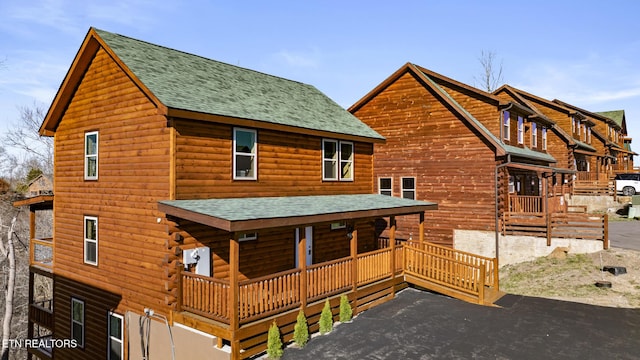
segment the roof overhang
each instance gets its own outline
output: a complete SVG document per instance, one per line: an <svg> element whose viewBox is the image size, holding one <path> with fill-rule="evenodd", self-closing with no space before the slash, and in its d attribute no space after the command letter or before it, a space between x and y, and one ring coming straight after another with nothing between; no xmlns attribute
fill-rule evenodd
<svg viewBox="0 0 640 360"><path fill-rule="evenodd" d="M13 202L13 207L29 206L33 210L48 210L53 208L54 195L41 195L37 196L19 200Z"/></svg>
<svg viewBox="0 0 640 360"><path fill-rule="evenodd" d="M244 231L251 231L269 228L303 226L316 223L338 221L361 218L395 216L418 214L428 210L435 210L439 207L436 203L412 200L375 194L358 194L354 195L334 195L312 196L237 198L190 200L175 200L159 201L158 210L170 216L191 221L231 232Z"/></svg>
<svg viewBox="0 0 640 360"><path fill-rule="evenodd" d="M559 168L551 167L547 166L530 164L520 163L514 162L516 163L508 163L507 166L509 168L513 168L517 169L530 171L534 171L538 173L547 173L551 174L555 173L566 174L573 174L577 172L575 170Z"/></svg>

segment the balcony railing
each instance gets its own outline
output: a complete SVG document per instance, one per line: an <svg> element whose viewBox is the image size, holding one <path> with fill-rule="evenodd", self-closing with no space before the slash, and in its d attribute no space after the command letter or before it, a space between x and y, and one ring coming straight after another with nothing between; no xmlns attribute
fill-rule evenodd
<svg viewBox="0 0 640 360"><path fill-rule="evenodd" d="M35 238L30 240L30 248L29 246L30 254L30 265L37 265L46 269L51 270L53 266L53 238L37 239Z"/></svg>

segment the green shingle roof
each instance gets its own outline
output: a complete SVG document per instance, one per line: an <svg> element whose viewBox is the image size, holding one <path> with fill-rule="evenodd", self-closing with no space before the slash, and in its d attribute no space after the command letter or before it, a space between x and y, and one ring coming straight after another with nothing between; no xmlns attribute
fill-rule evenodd
<svg viewBox="0 0 640 360"><path fill-rule="evenodd" d="M624 110L615 110L611 111L595 112L598 114L606 117L614 121L618 126L622 127L623 123L623 120L625 115Z"/></svg>
<svg viewBox="0 0 640 360"><path fill-rule="evenodd" d="M400 198L374 194L352 194L342 195L239 198L207 199L197 200L172 200L160 201L160 210L170 215L203 220L206 224L210 219L224 225L220 227L232 231L258 229L264 227L266 220L275 220L274 224L281 226L287 225L304 224L309 224L305 217L324 216L322 221L334 221L346 219L345 213L352 213L353 217L358 217L358 213L367 213L371 217L373 211L377 216L401 215L437 208L435 203ZM234 229L234 223L248 222L256 225L246 224L239 228Z"/></svg>
<svg viewBox="0 0 640 360"><path fill-rule="evenodd" d="M255 120L263 122L375 139L384 139L383 137L333 101L313 86L239 67L97 29L93 29L142 83L167 107L171 108L208 114Z"/></svg>

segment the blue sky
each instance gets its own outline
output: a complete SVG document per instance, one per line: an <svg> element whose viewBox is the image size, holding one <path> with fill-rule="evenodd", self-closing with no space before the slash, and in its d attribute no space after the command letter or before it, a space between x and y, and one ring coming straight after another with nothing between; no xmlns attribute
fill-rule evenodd
<svg viewBox="0 0 640 360"><path fill-rule="evenodd" d="M85 36L91 26L236 65L314 85L346 109L406 62L412 62L470 85L477 85L482 69L478 60L482 51L493 51L503 66L504 82L548 99L556 98L592 111L625 109L629 133L635 140L634 150L640 150L640 23L637 19L640 3L635 1L490 1L297 1L203 1L112 0L108 1L34 0L26 1L0 0L0 98L0 133L19 116L18 107L38 104L48 108Z"/></svg>

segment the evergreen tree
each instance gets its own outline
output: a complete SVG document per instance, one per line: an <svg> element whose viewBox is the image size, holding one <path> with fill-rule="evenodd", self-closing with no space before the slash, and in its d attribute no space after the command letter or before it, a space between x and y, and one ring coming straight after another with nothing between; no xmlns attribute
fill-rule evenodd
<svg viewBox="0 0 640 360"><path fill-rule="evenodd" d="M280 331L275 320L274 320L268 332L267 354L269 359L279 359L283 354L283 346L282 341L280 335Z"/></svg>
<svg viewBox="0 0 640 360"><path fill-rule="evenodd" d="M327 299L324 305L324 307L321 314L319 322L319 330L321 334L325 334L331 331L333 326L332 312L331 311L329 300Z"/></svg>
<svg viewBox="0 0 640 360"><path fill-rule="evenodd" d="M297 317L297 321L294 330L293 338L295 343L300 347L304 347L307 344L309 337L308 327L305 315L303 310L301 309Z"/></svg>

